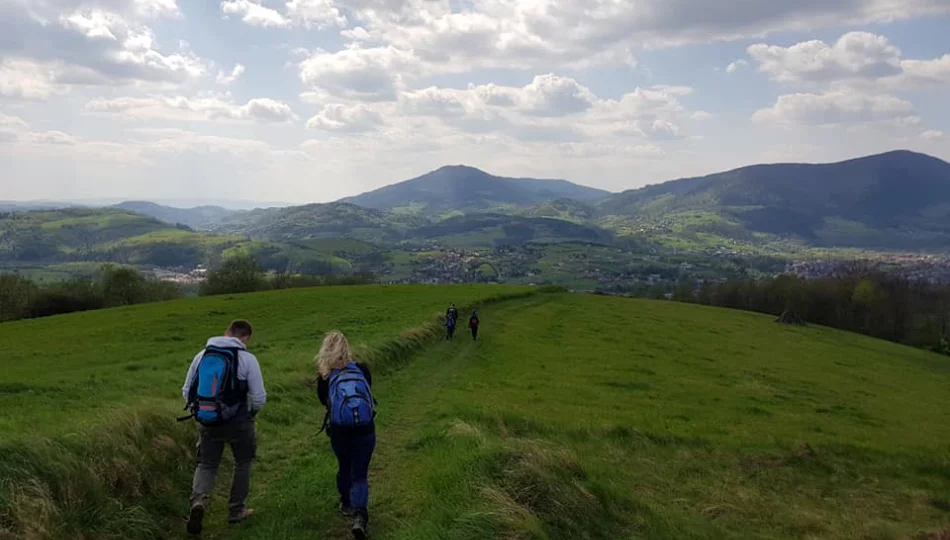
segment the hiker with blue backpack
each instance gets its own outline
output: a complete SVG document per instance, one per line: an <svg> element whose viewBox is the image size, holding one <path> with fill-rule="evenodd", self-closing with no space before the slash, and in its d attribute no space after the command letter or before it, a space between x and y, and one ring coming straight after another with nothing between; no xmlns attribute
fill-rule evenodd
<svg viewBox="0 0 950 540"><path fill-rule="evenodd" d="M328 433L332 449L338 461L337 488L340 496L339 509L343 517L352 518L351 531L357 540L364 540L367 534L369 485L368 480L369 465L376 445L375 426L375 410L376 402L371 392L372 377L367 364L355 362L348 340L341 332L333 331L326 335L315 361L318 374L317 392L319 400L327 409L323 427Z"/></svg>
<svg viewBox="0 0 950 540"><path fill-rule="evenodd" d="M446 312L445 318L446 332L446 340L453 340L459 316L458 311L454 303L452 303Z"/></svg>
<svg viewBox="0 0 950 540"><path fill-rule="evenodd" d="M225 446L230 446L234 460L234 469L230 495L228 522L233 524L242 522L254 513L245 505L250 486L251 464L256 455L255 418L266 402L266 393L258 359L246 349L253 330L249 321L238 320L231 323L224 336L209 338L205 348L195 356L189 368L181 393L186 401L186 408L191 414L178 420L193 418L198 422L199 440L187 528L189 534L200 535L209 499Z"/></svg>
<svg viewBox="0 0 950 540"><path fill-rule="evenodd" d="M453 340L455 331L457 324L457 320L452 317L447 317L445 321L446 327L446 340L450 341Z"/></svg>

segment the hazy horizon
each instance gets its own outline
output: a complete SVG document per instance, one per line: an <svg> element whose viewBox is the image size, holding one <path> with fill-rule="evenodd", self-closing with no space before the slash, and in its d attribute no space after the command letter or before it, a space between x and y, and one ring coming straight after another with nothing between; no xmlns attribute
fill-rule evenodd
<svg viewBox="0 0 950 540"><path fill-rule="evenodd" d="M336 202L368 192L362 191L327 201L276 201L220 198L192 199L188 198L142 197L123 197L119 196L57 199L22 199L8 198L0 199L0 205L7 203L25 205L70 205L95 207L108 206L131 202L145 202L183 209L188 209L203 206L217 206L234 210L250 210L264 208L284 207L307 204L318 204ZM828 164L868 157L866 154L829 162L812 162L798 161L762 163L751 163L737 168L759 165L775 165L792 163L803 164ZM473 167L489 174L493 173L480 168L465 164L454 164L452 165L443 165L424 174L448 167ZM540 180L556 181L565 180L580 185L588 185L565 178L555 178L551 177ZM713 171L696 175L696 177L728 172L735 169ZM413 177L392 182L375 189L415 179L422 174ZM672 178L659 182L646 185L654 185L685 179L683 178ZM907 151L904 149L893 149L881 153ZM516 175L510 178L524 178L524 175ZM618 191L606 190L611 193L619 193L624 190Z"/></svg>

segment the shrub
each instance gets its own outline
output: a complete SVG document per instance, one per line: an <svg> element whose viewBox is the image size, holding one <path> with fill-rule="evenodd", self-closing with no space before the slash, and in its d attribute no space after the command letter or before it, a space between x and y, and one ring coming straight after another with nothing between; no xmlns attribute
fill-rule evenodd
<svg viewBox="0 0 950 540"><path fill-rule="evenodd" d="M267 286L263 270L251 256L240 255L225 260L220 266L209 273L205 282L200 289L200 295L215 295L241 293L264 290Z"/></svg>
<svg viewBox="0 0 950 540"><path fill-rule="evenodd" d="M29 316L31 306L35 299L39 288L31 280L16 274L0 274L0 321L13 320Z"/></svg>

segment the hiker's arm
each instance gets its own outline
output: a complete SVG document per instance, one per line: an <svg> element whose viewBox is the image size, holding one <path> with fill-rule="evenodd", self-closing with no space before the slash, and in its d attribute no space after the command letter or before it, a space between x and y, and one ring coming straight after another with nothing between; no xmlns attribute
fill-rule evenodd
<svg viewBox="0 0 950 540"><path fill-rule="evenodd" d="M318 375L317 379L317 390L318 398L320 402L324 407L328 407L328 401L329 385L327 380L322 377L323 376Z"/></svg>
<svg viewBox="0 0 950 540"><path fill-rule="evenodd" d="M195 356L189 368L182 389L182 396L185 401L188 401L191 386L197 369L198 364L203 355L203 350Z"/></svg>
<svg viewBox="0 0 950 540"><path fill-rule="evenodd" d="M372 376L368 364L362 363L357 363L357 365L362 372L367 381L367 382L372 387Z"/></svg>
<svg viewBox="0 0 950 540"><path fill-rule="evenodd" d="M266 392L264 386L261 370L257 359L251 354L245 352L246 379L248 386L248 396L250 400L250 412L253 415L260 411L266 403Z"/></svg>

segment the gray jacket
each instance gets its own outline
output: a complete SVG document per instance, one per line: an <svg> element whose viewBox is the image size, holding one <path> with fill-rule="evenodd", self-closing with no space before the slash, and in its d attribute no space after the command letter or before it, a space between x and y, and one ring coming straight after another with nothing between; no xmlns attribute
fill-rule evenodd
<svg viewBox="0 0 950 540"><path fill-rule="evenodd" d="M207 345L225 348L236 348L241 349L239 353L237 376L238 380L247 382L248 389L249 411L252 417L260 411L266 402L266 392L264 387L262 374L258 361L255 356L246 350L246 346L237 338L229 337L214 337L207 340ZM194 357L187 374L182 390L182 396L187 402L189 392L199 363L204 353L204 349Z"/></svg>

